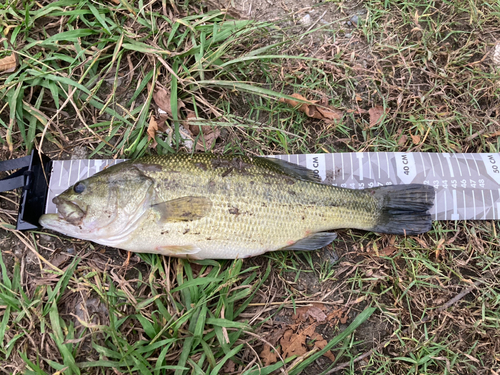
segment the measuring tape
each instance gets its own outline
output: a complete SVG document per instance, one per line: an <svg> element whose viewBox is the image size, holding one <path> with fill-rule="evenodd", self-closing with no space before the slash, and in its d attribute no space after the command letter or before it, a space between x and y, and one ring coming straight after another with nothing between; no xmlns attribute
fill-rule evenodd
<svg viewBox="0 0 500 375"><path fill-rule="evenodd" d="M483 153L469 154L376 152L374 153L348 153L285 155L271 156L311 169L321 178L324 183L346 188L361 189L388 185L418 183L432 185L436 190L435 205L430 212L434 220L500 220L500 153ZM52 170L45 213L56 213L56 206L51 202L53 198L80 180L87 178L105 168L125 160L52 160Z"/></svg>

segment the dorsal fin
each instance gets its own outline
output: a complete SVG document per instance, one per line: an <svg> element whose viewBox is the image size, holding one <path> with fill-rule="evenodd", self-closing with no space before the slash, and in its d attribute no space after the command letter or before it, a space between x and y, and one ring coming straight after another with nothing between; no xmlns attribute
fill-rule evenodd
<svg viewBox="0 0 500 375"><path fill-rule="evenodd" d="M322 182L319 176L309 169L280 159L274 158L257 157L254 158L256 165L269 168L280 172L297 179L319 183Z"/></svg>

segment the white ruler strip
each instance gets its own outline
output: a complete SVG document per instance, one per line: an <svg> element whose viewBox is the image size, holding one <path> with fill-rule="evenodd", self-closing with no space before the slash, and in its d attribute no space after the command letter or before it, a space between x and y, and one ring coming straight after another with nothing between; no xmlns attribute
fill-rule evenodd
<svg viewBox="0 0 500 375"><path fill-rule="evenodd" d="M430 211L435 220L500 220L500 153L464 154L432 153L404 153L378 152L376 153L347 153L325 154L285 155L272 156L309 168L314 171L325 183L346 188L358 189L397 184L421 183L434 186L437 192L435 207ZM106 167L124 161L120 160L79 160L53 161L52 177L50 182L46 213L57 212L52 199L78 181L90 176Z"/></svg>

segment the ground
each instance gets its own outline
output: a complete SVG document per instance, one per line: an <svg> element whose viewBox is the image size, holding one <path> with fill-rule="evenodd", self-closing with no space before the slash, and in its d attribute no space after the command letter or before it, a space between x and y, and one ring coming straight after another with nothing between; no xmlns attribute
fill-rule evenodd
<svg viewBox="0 0 500 375"><path fill-rule="evenodd" d="M18 56L13 73L5 59L0 62L0 128L1 138L0 160L19 157L37 147L53 159L138 157L145 154L204 151L255 155L360 151L500 152L500 68L493 55L500 36L500 7L496 1L416 2L293 1L127 2L66 1L0 6L4 49L0 57ZM413 237L382 235L341 229L334 244L316 252L278 252L247 260L190 262L153 255L132 255L128 264L126 252L65 237L49 231L18 232L14 230L19 191L0 194L0 359L3 373L173 374L202 373L369 374L494 374L500 372L499 222L435 222L430 233ZM316 117L299 105L285 104L291 94L299 94L324 111Z"/></svg>

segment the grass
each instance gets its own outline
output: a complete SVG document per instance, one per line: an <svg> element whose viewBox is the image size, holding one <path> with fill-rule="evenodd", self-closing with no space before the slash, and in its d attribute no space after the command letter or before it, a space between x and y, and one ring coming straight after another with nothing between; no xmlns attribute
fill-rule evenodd
<svg viewBox="0 0 500 375"><path fill-rule="evenodd" d="M491 62L491 50L500 37L500 7L496 1L368 1L355 5L347 1L315 4L313 9L329 12L330 21L307 28L288 22L255 22L231 16L232 12L209 10L197 2L100 2L65 0L53 2L10 2L0 5L1 57L16 53L19 63L15 72L0 75L0 159L19 157L37 147L56 160L83 150L86 158L137 157L149 153L193 152L181 136L189 110L195 113L202 131L192 138L210 151L220 153L270 154L364 151L499 152L500 70ZM17 193L0 195L0 360L3 373L176 374L267 373L304 374L333 373L390 374L492 374L500 371L499 336L500 307L498 222L436 222L430 233L410 239L348 230L340 231L333 250L341 259L333 262L328 252L309 253L277 252L248 261L188 263L155 255L134 256L130 267L123 267L124 255L116 250L40 232L20 233L13 230L17 208ZM285 358L266 365L261 353L279 326L293 327L293 311L320 302L328 314L339 307L348 313L348 323L317 326L329 343L321 351L308 344L307 355ZM323 100L346 113L340 123L329 123L313 119L277 100L297 92L311 100ZM158 108L153 94L157 88L168 88L170 108L164 128L151 140L146 130ZM363 111L379 105L388 110L382 121L374 125ZM361 17L357 28L343 24L356 11ZM221 132L218 140L209 146L204 137L215 129ZM395 250L389 257L377 253L391 245ZM321 356L332 348L336 361Z"/></svg>

